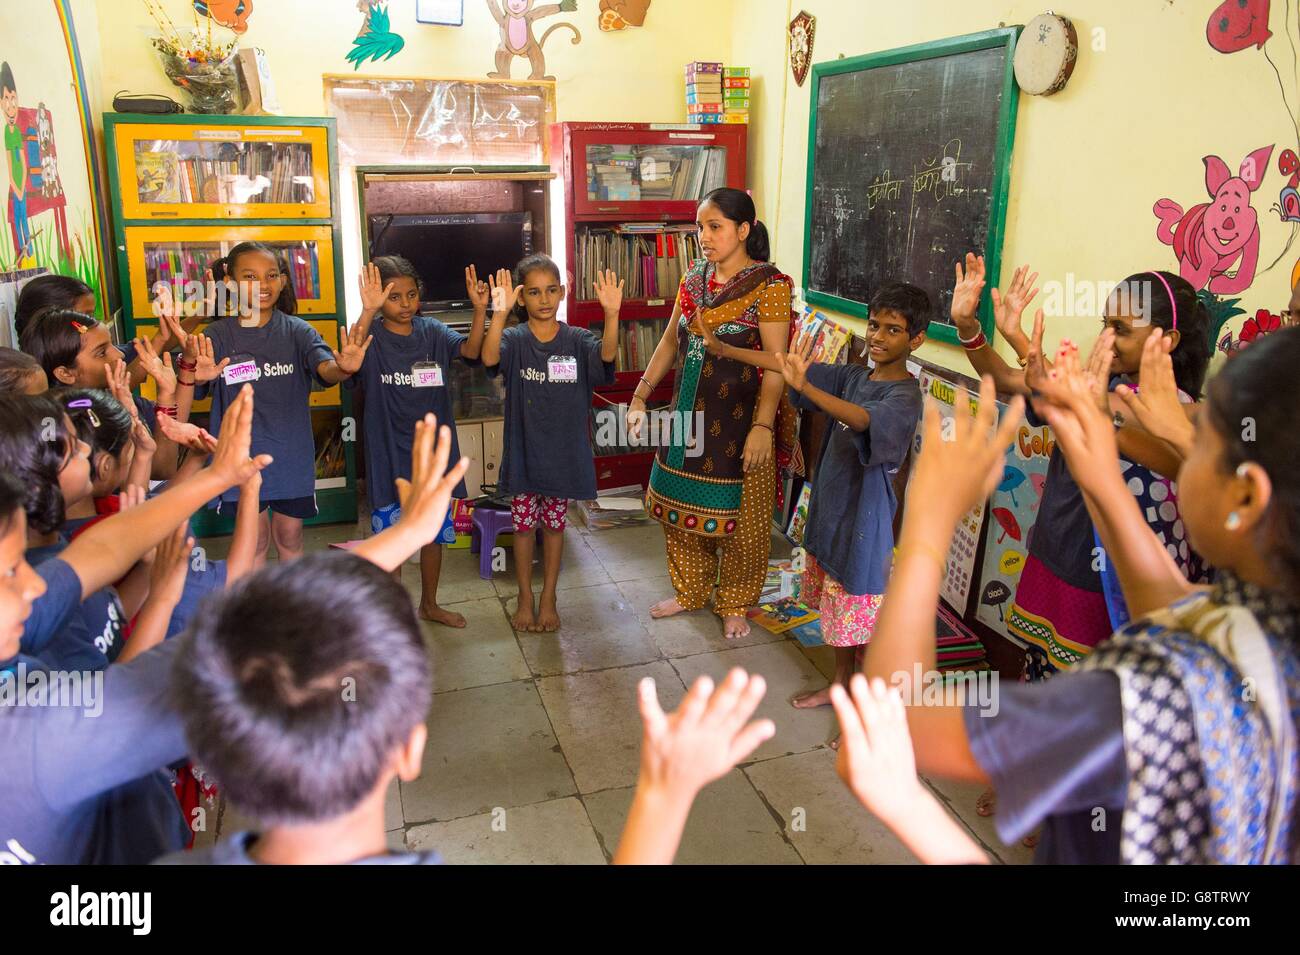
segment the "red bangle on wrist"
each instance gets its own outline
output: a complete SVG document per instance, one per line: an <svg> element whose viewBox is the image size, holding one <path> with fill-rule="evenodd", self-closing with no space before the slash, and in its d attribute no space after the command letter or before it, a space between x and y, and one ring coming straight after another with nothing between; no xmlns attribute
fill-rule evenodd
<svg viewBox="0 0 1300 955"><path fill-rule="evenodd" d="M974 351L984 347L988 344L987 339L982 329L981 329L974 338L968 341L959 337L959 341L965 350L970 351Z"/></svg>
<svg viewBox="0 0 1300 955"><path fill-rule="evenodd" d="M190 362L182 358L178 359L177 366L179 369L187 371L195 371L197 368L197 362Z"/></svg>
<svg viewBox="0 0 1300 955"><path fill-rule="evenodd" d="M166 415L175 418L178 410L177 406L155 406L155 413L157 414Z"/></svg>

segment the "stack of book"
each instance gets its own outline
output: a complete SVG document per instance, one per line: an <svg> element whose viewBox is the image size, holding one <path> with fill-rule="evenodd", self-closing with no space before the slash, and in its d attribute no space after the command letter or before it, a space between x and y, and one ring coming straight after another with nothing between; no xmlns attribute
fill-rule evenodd
<svg viewBox="0 0 1300 955"><path fill-rule="evenodd" d="M686 65L686 100L688 121L698 123L721 123L723 114L723 65L719 62L697 62Z"/></svg>
<svg viewBox="0 0 1300 955"><path fill-rule="evenodd" d="M722 73L722 87L723 105L722 122L729 123L748 124L751 101L751 71L749 67L726 67Z"/></svg>
<svg viewBox="0 0 1300 955"><path fill-rule="evenodd" d="M589 194L595 199L603 201L637 201L641 199L641 183L638 157L626 147L605 146L592 146L588 151Z"/></svg>
<svg viewBox="0 0 1300 955"><path fill-rule="evenodd" d="M616 372L641 371L645 370L667 326L667 319L658 319L619 323L618 350L616 358Z"/></svg>
<svg viewBox="0 0 1300 955"><path fill-rule="evenodd" d="M647 224L630 223L614 227L580 228L577 234L577 258L575 264L575 289L578 300L595 300L595 275L611 269L624 283L624 299L672 299L683 276L693 261L701 256L697 232L692 224L667 225L660 223Z"/></svg>
<svg viewBox="0 0 1300 955"><path fill-rule="evenodd" d="M187 203L254 204L265 203L298 204L314 202L314 182L311 147L301 144L254 143L237 146L226 144L216 154L190 155L171 150L146 149L144 140L136 148L137 191L141 202L169 204Z"/></svg>

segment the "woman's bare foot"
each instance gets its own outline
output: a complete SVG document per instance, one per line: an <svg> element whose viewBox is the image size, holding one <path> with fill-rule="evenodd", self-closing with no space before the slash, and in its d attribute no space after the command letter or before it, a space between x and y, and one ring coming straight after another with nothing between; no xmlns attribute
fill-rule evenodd
<svg viewBox="0 0 1300 955"><path fill-rule="evenodd" d="M1025 837L1022 840L1022 845L1027 848L1034 849L1038 846L1039 837L1036 833Z"/></svg>
<svg viewBox="0 0 1300 955"><path fill-rule="evenodd" d="M553 632L559 629L561 623L556 604L556 598L543 595L540 601L539 611L534 629L535 632Z"/></svg>
<svg viewBox="0 0 1300 955"><path fill-rule="evenodd" d="M418 613L421 619L437 623L454 628L466 628L466 620L461 614L442 608L436 604L428 606L422 603L419 607Z"/></svg>
<svg viewBox="0 0 1300 955"><path fill-rule="evenodd" d="M651 617L657 619L669 617L687 611L675 597L660 601L652 605L649 612Z"/></svg>
<svg viewBox="0 0 1300 955"><path fill-rule="evenodd" d="M841 741L841 736L837 735L829 744L829 748L833 751L838 751Z"/></svg>
<svg viewBox="0 0 1300 955"><path fill-rule="evenodd" d="M735 639L747 636L750 632L750 626L745 616L741 615L729 615L724 618L724 637L727 639Z"/></svg>
<svg viewBox="0 0 1300 955"><path fill-rule="evenodd" d="M813 708L830 705L830 685L821 689L794 697L791 701L791 705L799 709Z"/></svg>
<svg viewBox="0 0 1300 955"><path fill-rule="evenodd" d="M990 817L994 815L996 808L996 792L992 789L987 789L978 797L975 806L977 814L982 817Z"/></svg>
<svg viewBox="0 0 1300 955"><path fill-rule="evenodd" d="M530 632L535 630L536 624L532 596L530 592L525 600L523 593L519 596L517 609L511 619L511 625L514 630Z"/></svg>

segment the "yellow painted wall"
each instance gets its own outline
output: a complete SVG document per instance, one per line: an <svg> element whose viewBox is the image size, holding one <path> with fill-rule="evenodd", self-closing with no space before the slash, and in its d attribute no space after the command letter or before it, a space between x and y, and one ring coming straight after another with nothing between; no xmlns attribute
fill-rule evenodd
<svg viewBox="0 0 1300 955"><path fill-rule="evenodd" d="M1296 147L1297 131L1283 104L1278 78L1262 53L1254 48L1227 55L1212 50L1206 39L1206 23L1216 3L1090 0L1055 10L1074 20L1083 50L1068 88L1052 97L1021 96L1013 159L1003 273L1007 279L1016 264L1029 261L1047 279L1118 280L1133 272L1157 267L1177 271L1173 250L1157 241L1153 203L1171 197L1185 208L1207 200L1202 156L1219 154L1234 173L1247 153L1263 145L1277 144L1254 204L1261 217L1260 272L1279 255L1294 230L1268 210L1284 182L1275 165L1281 148ZM793 83L784 46L773 42L802 8L817 17L814 63L1025 22L1049 6L1038 0L855 0L748 0L735 6L731 46L735 63L751 65L761 96L756 115L750 179L762 215L772 229L775 261L801 283L811 77L801 89ZM1250 316L1262 306L1276 312L1289 296L1289 277L1300 251L1298 240L1278 265L1257 277L1241 299ZM1283 3L1274 3L1268 50L1278 64L1293 108L1298 108L1300 86L1287 37ZM1059 318L1048 323L1047 345L1067 336L1089 342L1098 326L1096 318ZM971 367L956 347L928 343L920 356L963 371ZM1300 48L1300 25L1291 4L1290 34ZM1105 50L1092 50L1093 29L1100 29Z"/></svg>
<svg viewBox="0 0 1300 955"><path fill-rule="evenodd" d="M538 20L537 34L559 21L573 22L583 34L581 44L571 45L571 32L557 29L544 46L548 72L557 77L557 107L559 120L679 121L684 118L682 68L688 60L729 58L733 0L654 0L644 26L619 33L600 33L596 0L579 0L578 10ZM322 74L354 72L345 58L363 22L355 0L258 0L241 44L265 49L284 114L318 115L323 111ZM499 32L484 0L465 0L465 22L463 27L432 26L415 22L415 0L390 0L391 29L405 38L405 48L390 60L361 65L360 75L447 78L479 78L494 70L494 58ZM157 29L140 0L98 0L101 42L104 49L103 80L107 90L129 89L134 92L173 92L148 42ZM190 0L158 0L178 28L186 29L193 24ZM527 62L517 57L512 70L515 78L527 77Z"/></svg>

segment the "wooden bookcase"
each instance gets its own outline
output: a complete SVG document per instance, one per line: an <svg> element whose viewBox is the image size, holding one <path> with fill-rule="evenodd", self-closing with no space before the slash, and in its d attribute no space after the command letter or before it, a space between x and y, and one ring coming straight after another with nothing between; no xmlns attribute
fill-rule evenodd
<svg viewBox="0 0 1300 955"><path fill-rule="evenodd" d="M688 244L679 257L677 245L693 239L698 199L713 186L744 188L748 126L720 124L669 124L563 122L551 126L551 163L565 189L556 240L568 272L567 321L600 333L604 318L598 302L583 292L588 260L583 251L584 234L610 235L630 223L663 226L671 238L671 248L651 234L640 233L657 257L661 250L676 261L681 272L690 261ZM657 273L653 294L626 291L620 315L620 341L627 345L620 354L620 367L613 385L597 390L592 411L629 402L660 332L672 314L676 296L676 272ZM648 482L653 450L596 455L598 489ZM671 401L675 371L669 371L652 394L648 406L666 405ZM632 290L634 275L630 269L616 268ZM638 341L634 326L651 325ZM649 289L648 275L641 284Z"/></svg>
<svg viewBox="0 0 1300 955"><path fill-rule="evenodd" d="M243 240L260 240L285 255L298 302L298 312L335 348L347 323L339 274L341 270L335 119L318 117L178 115L158 116L106 113L104 123L117 271L122 297L122 331L127 337L153 334L158 324L149 304L155 282L202 281L207 264ZM357 520L355 447L344 426L352 417L351 396L338 386L312 393L310 404L318 458L316 493L319 512L309 525ZM197 535L229 534L234 520L204 509L193 521ZM193 418L205 418L211 402L195 402ZM337 463L340 445L343 465L332 464L322 475L322 452ZM140 392L152 398L151 380Z"/></svg>

